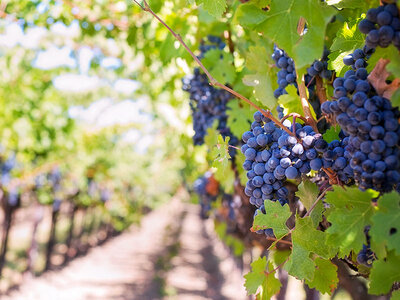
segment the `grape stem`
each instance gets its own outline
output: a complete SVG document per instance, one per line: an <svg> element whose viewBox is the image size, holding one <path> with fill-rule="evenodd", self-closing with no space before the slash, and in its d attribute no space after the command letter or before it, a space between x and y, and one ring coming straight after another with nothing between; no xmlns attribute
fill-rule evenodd
<svg viewBox="0 0 400 300"><path fill-rule="evenodd" d="M320 76L316 76L316 92L320 101L320 105L321 104L327 101L327 98L326 89L323 85L323 82L321 77Z"/></svg>
<svg viewBox="0 0 400 300"><path fill-rule="evenodd" d="M201 62L199 58L193 53L183 40L181 36L173 31L150 7L146 0L143 0L143 5L138 2L137 0L133 0L143 11L148 12L162 24L176 39L188 52L204 72L210 81L210 85L219 87L225 90L236 97L244 101L259 111L267 118L274 122L278 126L280 127L290 135L295 136L288 128L281 123L278 119L273 116L270 110L265 110L261 108L244 96L228 87L222 84L216 80L204 66Z"/></svg>
<svg viewBox="0 0 400 300"><path fill-rule="evenodd" d="M287 115L282 118L281 121L282 122L289 118L290 117L295 117L302 120L306 123L307 123L307 122L306 118L305 118L299 114L297 113L291 113Z"/></svg>
<svg viewBox="0 0 400 300"><path fill-rule="evenodd" d="M323 191L312 205L305 215L304 216L304 217L308 217L311 213L318 203L325 195L328 191L332 190L332 187L329 187L327 188Z"/></svg>
<svg viewBox="0 0 400 300"><path fill-rule="evenodd" d="M319 132L317 128L315 119L313 117L310 109L310 105L307 98L306 86L305 85L304 75L303 74L301 78L298 77L297 79L299 92L301 103L303 110L305 118L307 121L306 123L311 126L316 133L318 133Z"/></svg>
<svg viewBox="0 0 400 300"><path fill-rule="evenodd" d="M264 272L267 276L268 275L272 274L285 265L288 261L290 257L289 255L286 260L280 264L271 271L266 271Z"/></svg>

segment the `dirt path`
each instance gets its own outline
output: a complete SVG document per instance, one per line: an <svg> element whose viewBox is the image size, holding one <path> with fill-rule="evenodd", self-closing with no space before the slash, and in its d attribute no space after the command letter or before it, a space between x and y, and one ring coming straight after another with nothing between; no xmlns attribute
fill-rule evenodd
<svg viewBox="0 0 400 300"><path fill-rule="evenodd" d="M93 249L85 256L75 260L62 270L49 272L40 277L29 280L18 290L7 296L0 297L5 300L11 299L16 300L106 300L116 299L121 300L174 299L233 299L237 300L246 299L240 272L235 266L234 261L220 243L216 241L209 227L199 217L198 207L182 203L177 198L166 205L144 217L140 228L134 228L111 240L102 246Z"/></svg>

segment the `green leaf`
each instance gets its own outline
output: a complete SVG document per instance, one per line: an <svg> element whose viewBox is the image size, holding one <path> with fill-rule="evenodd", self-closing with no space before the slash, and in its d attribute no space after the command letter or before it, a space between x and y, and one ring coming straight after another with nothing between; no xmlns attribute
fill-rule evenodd
<svg viewBox="0 0 400 300"><path fill-rule="evenodd" d="M358 30L358 24L361 19L358 19L348 23L346 21L340 30L338 31L330 49L332 53L328 56L329 58L328 65L329 63L329 68L335 70L338 76L342 76L342 70L347 69L343 62L343 58L347 55L352 53L356 48L360 48L364 45L365 39L364 35Z"/></svg>
<svg viewBox="0 0 400 300"><path fill-rule="evenodd" d="M369 293L376 295L385 294L389 292L394 282L400 281L400 274L399 270L400 262L400 256L395 256L394 252L390 252L385 260L380 259L373 262L373 263L370 275L370 280Z"/></svg>
<svg viewBox="0 0 400 300"><path fill-rule="evenodd" d="M296 217L296 226L292 233L292 240L293 244L297 244L308 251L316 254L324 258L328 259L332 257L336 254L337 250L337 245L329 246L326 242L328 235L324 232L317 230L314 225L310 217L306 217L302 218Z"/></svg>
<svg viewBox="0 0 400 300"><path fill-rule="evenodd" d="M375 243L382 244L387 244L387 248L390 250L395 250L396 254L400 255L400 196L397 192L393 192L389 194L386 194L378 200L378 210L372 218L372 225L369 232L371 236Z"/></svg>
<svg viewBox="0 0 400 300"><path fill-rule="evenodd" d="M230 159L229 150L229 142L230 138L228 137L224 138L220 135L219 135L216 143L213 147L210 152L211 159L213 160L212 167L216 168L215 177L220 183L223 186L226 193L230 193L233 192L233 187L235 176Z"/></svg>
<svg viewBox="0 0 400 300"><path fill-rule="evenodd" d="M259 24L265 20L267 16L266 17L266 12L261 9L254 4L252 3L245 3L241 5L240 5L236 11L234 17L233 22L247 28L253 28L254 26Z"/></svg>
<svg viewBox="0 0 400 300"><path fill-rule="evenodd" d="M246 128L250 128L252 121L253 115L255 111L251 106L247 105L243 107L240 104L238 99L231 99L227 104L228 108L229 108L226 112L228 116L227 124L233 134L238 137L242 137L241 136Z"/></svg>
<svg viewBox="0 0 400 300"><path fill-rule="evenodd" d="M248 74L243 77L243 82L245 85L254 87L253 93L255 98L270 109L276 106L276 100L273 93L274 93L273 87L274 85L273 79L277 70L272 66L274 65L270 54L265 47L261 46L256 46L254 47L250 47L247 53L246 58L246 67L251 71L256 72L252 74Z"/></svg>
<svg viewBox="0 0 400 300"><path fill-rule="evenodd" d="M226 0L196 0L197 4L203 4L204 9L211 15L217 18L221 17L222 15L225 11L227 4L226 5Z"/></svg>
<svg viewBox="0 0 400 300"><path fill-rule="evenodd" d="M390 63L387 64L386 69L389 72L397 78L400 78L400 60L399 53L396 47L395 47L391 44L389 47L385 48L377 47L376 51L373 53L368 61L368 65L367 68L368 72L371 72L375 66L379 59L383 58L384 59L389 59Z"/></svg>
<svg viewBox="0 0 400 300"><path fill-rule="evenodd" d="M333 43L330 49L332 52L336 51L343 52L348 51L352 51L363 46L365 42L365 38L363 34L358 30L358 24L361 19L358 19L349 23L345 22L342 28L338 31Z"/></svg>
<svg viewBox="0 0 400 300"><path fill-rule="evenodd" d="M297 196L308 211L309 211L311 207L318 197L319 193L319 190L316 184L308 180L304 180L298 187L298 191L296 192L296 196ZM318 226L318 225L322 220L322 213L324 208L322 202L323 201L319 201L311 212L310 216L313 222L314 227Z"/></svg>
<svg viewBox="0 0 400 300"><path fill-rule="evenodd" d="M365 226L370 224L370 219L374 211L374 208L371 202L371 200L374 194L368 191L364 192L360 191L357 187L349 188L345 190L339 187L335 187L333 191L327 192L325 201L331 205L327 219L332 225L326 230L329 234L328 240L328 244L339 248L339 257L343 257L349 254L352 249L356 253L362 248L362 244L366 242L365 238L364 229Z"/></svg>
<svg viewBox="0 0 400 300"><path fill-rule="evenodd" d="M344 65L343 60L343 58L347 55L352 53L354 51L346 51L342 52L340 51L336 51L328 55L329 60L328 61L328 68L335 71L337 76L343 76L343 75L348 68L348 67Z"/></svg>
<svg viewBox="0 0 400 300"><path fill-rule="evenodd" d="M207 51L202 60L203 65L204 65L215 79L220 82L225 83L233 83L236 77L236 69L232 63L233 59L231 53L226 53L218 49L214 49Z"/></svg>
<svg viewBox="0 0 400 300"><path fill-rule="evenodd" d="M262 290L261 290L259 295L257 295L257 299L268 300L273 296L279 292L282 284L281 284L280 280L276 278L275 273L276 275L276 271L275 271L271 273L266 273L265 280L262 285ZM268 263L268 271L270 272L274 269L272 263Z"/></svg>
<svg viewBox="0 0 400 300"><path fill-rule="evenodd" d="M294 112L299 113L303 112L303 107L302 107L299 95L297 93L297 89L294 85L290 85L286 87L287 94L281 95L278 100L278 102L288 110L287 114ZM310 106L311 113L314 118L315 119L316 119L316 115L312 106Z"/></svg>
<svg viewBox="0 0 400 300"><path fill-rule="evenodd" d="M260 257L255 261L251 263L251 270L248 274L244 275L245 281L245 287L248 293L248 295L257 293L258 287L262 285L264 281L266 276L265 273L267 265L267 261L266 257Z"/></svg>
<svg viewBox="0 0 400 300"><path fill-rule="evenodd" d="M229 143L230 137L223 138L221 134L220 136L219 134L217 144L215 145L211 151L211 155L214 159L213 163L213 167L226 169L229 165L229 159L231 158L229 154Z"/></svg>
<svg viewBox="0 0 400 300"><path fill-rule="evenodd" d="M393 292L391 297L390 300L400 300L400 290L397 290Z"/></svg>
<svg viewBox="0 0 400 300"><path fill-rule="evenodd" d="M395 107L400 107L400 88L396 90L393 94L391 98L392 104Z"/></svg>
<svg viewBox="0 0 400 300"><path fill-rule="evenodd" d="M272 86L273 84L271 78L267 74L263 74L248 74L243 77L243 83L249 86L253 86L254 88L253 94L256 100L260 102L270 109L276 106L276 100L273 94Z"/></svg>
<svg viewBox="0 0 400 300"><path fill-rule="evenodd" d="M341 129L339 125L335 125L337 126L333 126L326 131L323 135L323 139L327 142L329 143L333 141L334 140L340 140L339 135Z"/></svg>
<svg viewBox="0 0 400 300"><path fill-rule="evenodd" d="M245 186L248 180L247 175L247 171L245 170L241 167L238 168L240 183L244 186ZM238 152L236 155L235 159L238 166L242 166L246 158L245 157L243 153L240 152L242 151L238 151Z"/></svg>
<svg viewBox="0 0 400 300"><path fill-rule="evenodd" d="M316 263L314 278L312 281L306 279L306 283L310 288L314 288L324 294L327 293L331 295L336 288L339 280L337 274L337 266L333 264L330 260L327 260L317 257L314 262Z"/></svg>
<svg viewBox="0 0 400 300"><path fill-rule="evenodd" d="M288 205L286 204L282 206L278 201L272 201L266 200L264 202L266 214L259 213L255 218L253 226L254 230L272 228L277 239L282 237L290 231L286 225L286 222L291 215L290 209Z"/></svg>
<svg viewBox="0 0 400 300"><path fill-rule="evenodd" d="M289 56L293 58L298 69L310 65L315 59L319 59L322 55L323 51L326 26L336 13L335 9L326 5L320 1L310 0L299 1L293 0L281 1L283 0L272 0L269 11L267 13L267 19L256 27L264 33L265 37L272 40L281 48L287 52ZM297 32L297 26L301 17L306 20L307 28L307 33L301 36Z"/></svg>
<svg viewBox="0 0 400 300"><path fill-rule="evenodd" d="M304 180L298 187L298 192L297 190L296 195L300 200L308 211L309 211L312 205L316 200L317 199L319 194L319 190L316 184L308 180Z"/></svg>
<svg viewBox="0 0 400 300"><path fill-rule="evenodd" d="M328 0L326 1L328 5L333 5L338 8L340 9L344 8L361 9L362 11L366 11L367 9L371 7L375 7L379 6L379 1L377 0L368 0L370 1L362 0Z"/></svg>
<svg viewBox="0 0 400 300"><path fill-rule="evenodd" d="M314 277L315 268L315 264L313 260L309 258L310 252L305 249L298 244L294 243L292 253L288 261L285 265L284 268L290 275L295 277L300 280L306 279L311 281Z"/></svg>

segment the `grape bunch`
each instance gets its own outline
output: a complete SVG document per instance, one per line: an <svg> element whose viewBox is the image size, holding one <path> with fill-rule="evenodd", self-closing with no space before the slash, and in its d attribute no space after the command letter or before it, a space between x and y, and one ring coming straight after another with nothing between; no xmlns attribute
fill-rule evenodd
<svg viewBox="0 0 400 300"><path fill-rule="evenodd" d="M399 11L397 5L394 3L388 4L384 3L383 5L376 8L372 8L367 11L366 18L359 23L359 29L362 33L367 34L366 41L366 45L371 48L375 48L378 46L384 48L388 47L391 43L400 50L400 26Z"/></svg>
<svg viewBox="0 0 400 300"><path fill-rule="evenodd" d="M398 120L400 116L398 108L393 108L389 100L378 95L372 86L367 80L368 72L362 67L355 70L348 70L343 77L338 77L334 82L334 96L337 100L324 102L321 107L324 113L333 116L341 127L343 132L347 136L344 155L350 162L355 181L362 190L371 188L381 192L388 192L394 189L400 180L400 166L399 161L400 155L399 144L400 128Z"/></svg>
<svg viewBox="0 0 400 300"><path fill-rule="evenodd" d="M201 208L201 217L204 219L208 218L209 214L211 210L211 203L216 200L219 193L219 185L210 172L206 172L203 176L199 177L194 183L193 188L194 192L199 195L199 200Z"/></svg>
<svg viewBox="0 0 400 300"><path fill-rule="evenodd" d="M288 56L286 52L279 48L274 45L274 52L272 55L276 65L280 69L278 72L278 83L279 87L274 91L275 98L287 93L285 89L288 85L293 85L297 88L296 76L296 71L293 59ZM329 51L325 49L321 60L317 60L307 69L307 73L305 77L305 83L311 93L312 93L316 82L312 79L317 75L325 79L330 79L332 76L332 71L327 69L328 65L327 62Z"/></svg>
<svg viewBox="0 0 400 300"><path fill-rule="evenodd" d="M353 70L363 69L362 70L363 71L359 71L364 73L367 71L365 69L367 65L367 60L375 51L375 49L364 46L363 49L358 48L351 54L345 56L343 59L344 64L348 66L351 66Z"/></svg>
<svg viewBox="0 0 400 300"><path fill-rule="evenodd" d="M308 125L302 125L298 123L292 124L287 120L283 123L291 132L295 132L295 135L290 135L276 124L258 111L254 115L254 121L251 126L251 130L244 133L242 137L244 145L240 148L246 159L243 164L243 168L247 171L247 175L248 181L245 188L245 193L250 199L250 203L258 208L256 214L265 211L264 204L264 200L278 201L283 205L288 202L289 191L285 185L287 179L294 180L300 179L302 175L308 174L311 170L320 171L324 167L328 167L336 170L345 183L351 179L351 169L347 168L348 160L344 155L343 145L338 141L334 141L329 144L323 140L321 135L314 132L313 128ZM270 236L271 231L263 231L268 236Z"/></svg>
<svg viewBox="0 0 400 300"><path fill-rule="evenodd" d="M230 137L229 145L236 145L240 142L232 133L227 125L227 121L228 117L226 113L227 107L227 102L233 98L231 94L224 90L215 88L209 84L207 76L201 72L199 68L195 68L193 75L182 78L183 85L182 89L185 91L190 93L190 106L192 111L193 121L193 128L195 132L193 139L195 145L200 145L204 144L204 138L207 133L207 129L213 126L214 122L218 124L217 128L223 137ZM208 36L208 41L213 44L202 44L200 47L201 53L198 58L202 58L206 52L212 49L222 49L226 46L219 37ZM230 151L231 156L234 156L234 151Z"/></svg>
<svg viewBox="0 0 400 300"><path fill-rule="evenodd" d="M321 59L322 60L316 60L307 70L308 75L312 77L316 76L320 76L320 77L328 80L331 79L332 75L332 71L328 69L328 57L329 53L330 53L328 49L324 49L323 55Z"/></svg>

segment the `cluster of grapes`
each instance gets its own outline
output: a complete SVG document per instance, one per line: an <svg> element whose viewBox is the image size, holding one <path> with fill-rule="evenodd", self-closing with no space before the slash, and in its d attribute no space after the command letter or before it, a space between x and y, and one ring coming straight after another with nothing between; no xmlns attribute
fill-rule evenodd
<svg viewBox="0 0 400 300"><path fill-rule="evenodd" d="M343 58L343 61L345 65L350 66L355 70L361 69L360 73L361 72L366 75L365 68L367 64L366 60L375 52L375 49L364 46L363 49L355 49L353 53L348 55Z"/></svg>
<svg viewBox="0 0 400 300"><path fill-rule="evenodd" d="M242 166L247 172L248 181L245 188L245 193L250 199L250 203L258 208L256 214L265 211L264 204L264 200L278 201L283 205L288 202L289 191L285 185L287 179L298 179L312 170L319 171L324 167L336 170L343 181L347 183L350 179L352 170L347 167L348 163L348 159L344 156L344 151L339 141L334 141L329 144L324 140L320 134L316 134L311 126L307 125L303 126L300 123L290 124L287 119L284 124L291 132L295 132L297 135L290 135L276 124L267 118L260 112L254 113L254 121L251 126L251 130L244 133L242 137L244 145L240 148L246 159ZM271 230L264 231L265 234L270 236Z"/></svg>
<svg viewBox="0 0 400 300"><path fill-rule="evenodd" d="M285 89L288 85L294 85L297 89L296 75L296 71L293 59L288 56L286 52L279 48L274 45L274 52L272 55L276 65L280 69L278 72L278 83L279 87L274 91L275 98L287 93ZM327 61L328 59L329 51L326 49L324 49L323 56L321 60L317 60L307 69L307 73L305 77L305 83L311 93L315 85L314 77L319 76L325 79L330 79L332 76L332 71L327 69L328 65Z"/></svg>
<svg viewBox="0 0 400 300"><path fill-rule="evenodd" d="M1 172L1 183L3 186L7 186L9 183L11 179L11 172L16 166L16 158L15 154L12 154L10 157L5 160L1 162L1 168L0 166Z"/></svg>
<svg viewBox="0 0 400 300"><path fill-rule="evenodd" d="M15 154L11 154L7 159L0 161L1 167L0 165L1 175L1 181L0 179L1 184L6 191L6 196L8 205L15 208L15 207L19 206L21 193L18 187L14 185L10 185L11 179L12 179L11 172L17 165L16 157Z"/></svg>
<svg viewBox="0 0 400 300"><path fill-rule="evenodd" d="M320 77L328 80L332 78L332 71L328 69L328 57L329 53L330 53L328 49L324 49L323 55L321 60L316 60L307 70L308 75L313 77L316 76L320 76Z"/></svg>
<svg viewBox="0 0 400 300"><path fill-rule="evenodd" d="M363 244L363 246L362 250L358 253L357 258L357 262L367 267L371 267L372 265L372 263L375 259L375 254L371 249L370 241L370 237L368 233L370 228L370 226L366 226L364 230L364 234L366 235L367 243L368 244Z"/></svg>
<svg viewBox="0 0 400 300"><path fill-rule="evenodd" d="M199 68L195 68L193 75L182 78L183 86L183 90L190 93L190 106L192 111L193 121L193 128L195 132L193 139L195 145L202 145L204 142L204 138L207 133L207 129L213 126L214 122L219 123L217 128L223 137L230 137L229 145L236 145L240 142L231 132L227 124L227 119L228 117L226 113L227 107L227 102L233 98L231 94L224 90L215 88L210 85L209 84L207 76L201 72ZM211 49L222 49L226 46L219 37L208 36L208 41L213 44L209 45L204 44L200 46L201 53L198 58L204 57L204 54ZM231 151L230 155L234 155L234 151Z"/></svg>
<svg viewBox="0 0 400 300"><path fill-rule="evenodd" d="M211 172L207 172L195 181L193 187L194 192L199 195L199 200L201 208L201 217L204 219L208 218L209 214L211 210L211 204L216 200L219 193L219 187Z"/></svg>
<svg viewBox="0 0 400 300"><path fill-rule="evenodd" d="M378 95L367 80L368 73L365 68L361 67L356 70L350 70L345 73L344 78L339 77L334 82L334 95L337 100L324 102L320 109L326 114L333 115L347 137L344 155L349 159L355 181L361 189L373 188L378 191L385 192L391 191L400 180L400 166L399 162L400 154L399 145L400 127L398 121L400 114L398 108L393 108L389 100Z"/></svg>
<svg viewBox="0 0 400 300"><path fill-rule="evenodd" d="M384 3L384 5L376 8L372 8L367 11L366 18L359 23L359 29L362 33L367 34L366 41L366 45L371 48L375 48L378 46L384 48L388 47L391 43L400 50L400 26L399 11L397 5L394 3L388 4Z"/></svg>

